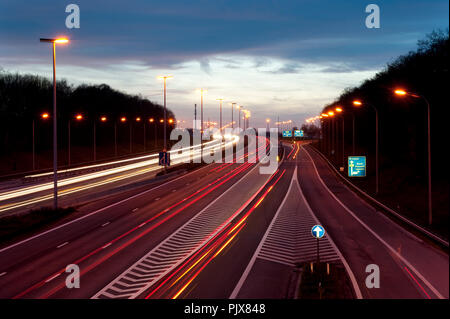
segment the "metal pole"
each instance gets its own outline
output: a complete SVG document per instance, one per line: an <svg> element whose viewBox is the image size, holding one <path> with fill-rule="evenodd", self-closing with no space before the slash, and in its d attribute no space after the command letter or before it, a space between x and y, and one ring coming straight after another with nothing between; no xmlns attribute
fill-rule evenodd
<svg viewBox="0 0 450 319"><path fill-rule="evenodd" d="M197 119L197 104L195 104L194 107L194 130L198 129L197 128L197 121L196 123Z"/></svg>
<svg viewBox="0 0 450 319"><path fill-rule="evenodd" d="M379 122L378 111L375 107L376 117L376 194L378 194L379 190Z"/></svg>
<svg viewBox="0 0 450 319"><path fill-rule="evenodd" d="M52 44L53 46L53 173L54 181L53 200L54 198L53 208L56 210L58 207L58 196L57 175L57 118L56 95L56 77L55 62L56 64L55 57L55 49L56 45L54 41Z"/></svg>
<svg viewBox="0 0 450 319"><path fill-rule="evenodd" d="M343 115L342 117L342 158L343 162L342 163L342 168L343 166L345 170L345 119Z"/></svg>
<svg viewBox="0 0 450 319"><path fill-rule="evenodd" d="M239 130L241 127L241 107L239 107L238 112L239 122L238 120L239 124L238 123L239 126ZM245 128L245 125L244 126Z"/></svg>
<svg viewBox="0 0 450 319"><path fill-rule="evenodd" d="M231 115L232 129L234 129L234 125L233 112L233 107L235 103L232 103L231 106Z"/></svg>
<svg viewBox="0 0 450 319"><path fill-rule="evenodd" d="M68 166L72 165L71 164L71 123L69 118L68 125Z"/></svg>
<svg viewBox="0 0 450 319"><path fill-rule="evenodd" d="M114 134L115 150L115 157L119 156L118 155L117 140L117 124L115 121L114 126Z"/></svg>
<svg viewBox="0 0 450 319"><path fill-rule="evenodd" d="M35 121L33 118L32 123L32 169L34 172L35 168Z"/></svg>
<svg viewBox="0 0 450 319"><path fill-rule="evenodd" d="M427 107L427 143L428 171L428 219L429 225L432 225L432 187L431 166L431 122L430 117L431 113L430 109L430 105L428 101L425 97L422 96L422 97L426 103Z"/></svg>
<svg viewBox="0 0 450 319"><path fill-rule="evenodd" d="M93 151L94 153L94 163L96 160L96 124L94 119L93 130L93 141L94 147Z"/></svg>
<svg viewBox="0 0 450 319"><path fill-rule="evenodd" d="M146 150L146 123L144 120L143 124L144 136L144 153Z"/></svg>
<svg viewBox="0 0 450 319"><path fill-rule="evenodd" d="M201 147L201 161L203 158L203 149L202 145L203 139L203 89L201 89L201 122L200 133L201 137L200 141Z"/></svg>
<svg viewBox="0 0 450 319"><path fill-rule="evenodd" d="M130 139L129 142L129 150L131 155L132 151L132 122L130 118L130 124L129 128L130 126L129 139Z"/></svg>
<svg viewBox="0 0 450 319"><path fill-rule="evenodd" d="M223 136L222 123L222 100L220 100L220 132L221 136Z"/></svg>
<svg viewBox="0 0 450 319"><path fill-rule="evenodd" d="M352 114L352 150L353 154L351 155L356 155L355 152L355 116L356 115Z"/></svg>
<svg viewBox="0 0 450 319"><path fill-rule="evenodd" d="M155 148L157 148L157 122L155 119L154 126L154 140Z"/></svg>
<svg viewBox="0 0 450 319"><path fill-rule="evenodd" d="M166 124L167 120L166 115L166 79L168 78L164 77L164 147L163 151L166 152L167 147L166 136ZM166 165L164 160L164 162L164 168Z"/></svg>

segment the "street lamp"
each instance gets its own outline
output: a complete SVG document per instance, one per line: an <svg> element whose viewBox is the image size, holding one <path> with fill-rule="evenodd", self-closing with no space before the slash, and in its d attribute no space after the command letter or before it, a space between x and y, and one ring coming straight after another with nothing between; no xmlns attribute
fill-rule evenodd
<svg viewBox="0 0 450 319"><path fill-rule="evenodd" d="M376 138L376 186L375 193L378 194L379 190L379 119L378 110L373 105L365 103L368 105L375 111L376 122L375 120ZM365 105L359 100L354 100L353 103L354 106L359 107Z"/></svg>
<svg viewBox="0 0 450 319"><path fill-rule="evenodd" d="M342 114L341 120L342 118L342 166L345 167L345 119L343 115ZM341 114L343 111L342 107L338 106L335 109L335 111L339 114Z"/></svg>
<svg viewBox="0 0 450 319"><path fill-rule="evenodd" d="M266 129L268 133L270 129L269 130L270 121L271 121L268 117L266 120L267 129Z"/></svg>
<svg viewBox="0 0 450 319"><path fill-rule="evenodd" d="M203 122L203 97L205 92L206 94L207 90L202 88L197 91L200 93L201 97L201 119L200 136L200 146L203 142L203 129L204 131ZM201 158L202 158L203 152L203 147L201 145Z"/></svg>
<svg viewBox="0 0 450 319"><path fill-rule="evenodd" d="M220 102L220 117L219 115L220 119L219 122L220 122L219 126L220 128L220 132L221 136L223 136L222 127L222 104L224 99L223 98L219 98L215 100L221 101Z"/></svg>
<svg viewBox="0 0 450 319"><path fill-rule="evenodd" d="M157 126L155 121L154 118L150 118L149 121L151 123L153 123L154 127L154 145L156 149L157 146Z"/></svg>
<svg viewBox="0 0 450 319"><path fill-rule="evenodd" d="M36 163L35 156L35 120L33 116L32 125L32 168L33 172L35 169L35 161ZM45 112L40 115L40 117L41 119L45 121L45 120L49 119L50 116L49 113Z"/></svg>
<svg viewBox="0 0 450 319"><path fill-rule="evenodd" d="M65 44L70 41L66 38L57 38L51 39L45 38L41 38L39 42L45 42L53 44L52 45L53 61L53 169L54 181L53 202L53 206L56 211L58 206L57 175L57 118L56 97L56 71L55 66L56 62L55 57L56 48L56 44Z"/></svg>
<svg viewBox="0 0 450 319"><path fill-rule="evenodd" d="M160 76L157 78L162 79L163 79L164 85L164 129L164 141L163 152L165 152L167 151L166 130L166 121L167 123L166 114L166 85L167 79L173 78L173 76L169 75L165 75L167 76ZM166 167L166 163L164 161L164 168Z"/></svg>
<svg viewBox="0 0 450 319"><path fill-rule="evenodd" d="M241 109L244 107L240 105L237 105L236 107L238 110L238 126L240 130L241 127Z"/></svg>
<svg viewBox="0 0 450 319"><path fill-rule="evenodd" d="M234 128L234 118L233 120L234 112L234 105L238 103L232 102L230 103L231 107L231 126L233 130Z"/></svg>
<svg viewBox="0 0 450 319"><path fill-rule="evenodd" d="M393 92L398 96L403 97L408 96L419 99L421 99L425 102L427 109L427 147L428 181L428 222L430 226L432 223L432 191L431 168L431 134L430 111L430 105L427 99L422 95L414 93L408 92L402 89L397 89Z"/></svg>
<svg viewBox="0 0 450 319"><path fill-rule="evenodd" d="M69 117L68 124L68 166L72 165L71 164L71 120ZM81 114L76 114L74 117L74 118L76 121L80 121L83 120L83 115Z"/></svg>

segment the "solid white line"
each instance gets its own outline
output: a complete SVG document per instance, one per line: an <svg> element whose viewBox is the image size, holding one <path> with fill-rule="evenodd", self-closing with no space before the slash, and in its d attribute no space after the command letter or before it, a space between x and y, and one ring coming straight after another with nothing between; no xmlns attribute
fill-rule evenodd
<svg viewBox="0 0 450 319"><path fill-rule="evenodd" d="M327 238L337 254L341 260L346 270L352 284L354 291L356 295L357 299L363 299L363 297L355 276L348 263L330 236L328 234ZM297 182L297 186L301 195L302 199L303 199L308 210L318 225L322 225L318 219L311 208L300 186L298 179L296 178Z"/></svg>
<svg viewBox="0 0 450 319"><path fill-rule="evenodd" d="M337 173L339 173L339 176L351 185L357 190L370 200L374 202L392 214L406 223L434 239L449 248L449 242L436 235L417 224L380 202L358 187L350 181L341 175L340 174L335 167L331 164L329 160L323 156L324 155L319 152L315 150L320 156L320 157L327 161L330 165L329 166ZM422 240L402 227L396 223L393 223L399 227L410 236L414 238L418 241L423 242ZM344 183L344 186L356 196L359 197L359 195L355 193L352 189L348 187ZM384 216L384 214L381 215Z"/></svg>
<svg viewBox="0 0 450 319"><path fill-rule="evenodd" d="M62 274L60 273L57 274L50 278L45 281L45 283L47 283L58 277L58 276Z"/></svg>
<svg viewBox="0 0 450 319"><path fill-rule="evenodd" d="M110 243L108 243L101 248L104 249L110 246L111 245L112 245L111 241Z"/></svg>
<svg viewBox="0 0 450 319"><path fill-rule="evenodd" d="M292 176L290 185L288 190L282 202L274 216L271 221L271 222L262 238L250 261L230 296L229 299L236 299L236 298L253 266L260 251L275 221L287 199L293 184L293 178ZM296 172L297 167L294 171Z"/></svg>
<svg viewBox="0 0 450 319"><path fill-rule="evenodd" d="M99 209L95 211L73 220L66 223L43 232L23 240L1 249L0 248L0 253L27 242L40 237L56 230L67 226L76 222L78 222L84 219L94 215L108 209L121 204L138 197L160 188L166 186L169 184L187 176L191 174L197 173L199 170L207 168L208 166L204 167L186 174L164 183L142 192L109 205Z"/></svg>
<svg viewBox="0 0 450 319"><path fill-rule="evenodd" d="M242 182L245 178L247 176L257 168L260 164L256 164L237 181L204 208L176 230L173 233L151 250L138 261L124 271L112 281L95 294L91 299L96 299L109 287L119 280L149 256L157 251L173 238L179 234L185 226L192 222L196 218L202 214L229 192ZM247 205L238 212L233 214L235 216L226 225L224 224L212 234L202 242L194 249L191 252L188 256L179 260L174 264L168 268L156 278L152 278L150 284L146 284L144 289L148 289L149 287L153 286L155 282L164 276L191 256L205 245L219 232L236 218L257 195L265 186L270 177L270 175L266 181L256 193L252 195L250 199L247 201ZM141 287L139 290L128 297L129 298L135 298L144 292ZM163 256L158 260L171 260ZM172 259L177 260L178 256ZM153 255L152 258L156 258Z"/></svg>
<svg viewBox="0 0 450 319"><path fill-rule="evenodd" d="M65 242L61 244L56 247L59 248L63 247L69 243L70 242Z"/></svg>
<svg viewBox="0 0 450 319"><path fill-rule="evenodd" d="M422 281L437 297L441 299L445 299L433 285L425 279L423 275L410 263L400 254L385 241L366 224L359 218L343 203L338 199L332 191L328 188L319 174L316 166L312 158L307 150L302 146L303 149L311 160L315 171L321 183L324 187L335 200L350 214L365 228L386 247L387 247L390 252L396 256L414 272Z"/></svg>

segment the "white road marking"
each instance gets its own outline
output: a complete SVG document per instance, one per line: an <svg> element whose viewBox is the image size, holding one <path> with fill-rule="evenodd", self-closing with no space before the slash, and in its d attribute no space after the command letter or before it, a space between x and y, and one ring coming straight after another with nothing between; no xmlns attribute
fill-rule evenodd
<svg viewBox="0 0 450 319"><path fill-rule="evenodd" d="M23 240L6 247L0 249L0 253L25 243L62 228L92 216L96 214L104 211L108 209L124 203L128 201L165 186L169 184L187 176L191 174L198 173L199 170L208 168L206 166L197 170L196 170L167 182L154 187L150 189L137 194L99 209L83 216L43 232Z"/></svg>
<svg viewBox="0 0 450 319"><path fill-rule="evenodd" d="M1 274L0 272L0 277L6 275L8 273L6 272L2 272Z"/></svg>
<svg viewBox="0 0 450 319"><path fill-rule="evenodd" d="M57 246L57 248L59 248L63 247L69 243L68 241L65 242Z"/></svg>
<svg viewBox="0 0 450 319"><path fill-rule="evenodd" d="M319 180L324 187L335 200L351 215L365 228L376 238L385 246L387 247L390 252L396 256L416 274L422 281L437 297L441 299L445 299L433 285L410 263L395 249L393 248L374 231L365 223L361 219L357 217L355 213L348 208L343 202L338 199L332 191L328 188L323 180L320 176L318 172L317 168L312 158L307 150L302 146L303 149L311 160L316 174L318 176Z"/></svg>
<svg viewBox="0 0 450 319"><path fill-rule="evenodd" d="M155 202L156 201L160 200L159 196L158 198L155 198Z"/></svg>
<svg viewBox="0 0 450 319"><path fill-rule="evenodd" d="M111 223L109 221L101 225L101 227L104 227L108 225L109 224Z"/></svg>
<svg viewBox="0 0 450 319"><path fill-rule="evenodd" d="M57 273L59 274L56 274L52 277L46 280L45 283L47 283L51 281L61 275L61 273Z"/></svg>
<svg viewBox="0 0 450 319"><path fill-rule="evenodd" d="M102 247L102 249L104 249L110 246L111 245L113 244L111 242L107 244Z"/></svg>
<svg viewBox="0 0 450 319"><path fill-rule="evenodd" d="M140 209L138 208L135 208L131 211L133 212L135 212Z"/></svg>

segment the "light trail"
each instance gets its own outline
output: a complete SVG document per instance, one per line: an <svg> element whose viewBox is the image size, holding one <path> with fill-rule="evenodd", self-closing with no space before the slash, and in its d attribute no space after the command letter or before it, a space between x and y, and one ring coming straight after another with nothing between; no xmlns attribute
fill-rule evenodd
<svg viewBox="0 0 450 319"><path fill-rule="evenodd" d="M62 190L57 193L59 194L66 195L115 182L125 179L133 177L153 171L161 169L157 164L158 159L151 160L127 165L121 167L104 170L100 172L90 173L75 177L67 178L59 181L59 187L62 187L91 180L125 172L131 170L140 168L151 165L152 167L119 176L102 181L76 187L66 191ZM35 185L0 193L0 202L53 189L53 182L49 182L39 185ZM19 202L7 204L0 206L0 212L41 202L52 198L52 195L44 195L36 198L26 200ZM175 155L173 163L176 164L182 163L188 158L195 159L201 157L201 150L194 150L198 145L192 147L193 151L188 154ZM215 150L218 148L228 147L237 141L240 137L234 136L234 139L226 143L222 143L218 146L214 145L203 148L203 151L211 149ZM177 149L172 152L178 152L182 149ZM200 154L192 156L196 153Z"/></svg>

